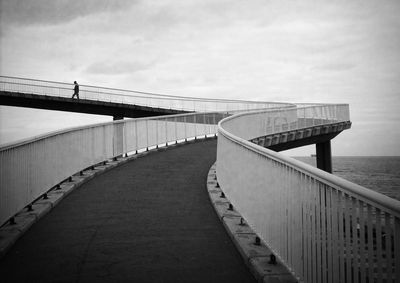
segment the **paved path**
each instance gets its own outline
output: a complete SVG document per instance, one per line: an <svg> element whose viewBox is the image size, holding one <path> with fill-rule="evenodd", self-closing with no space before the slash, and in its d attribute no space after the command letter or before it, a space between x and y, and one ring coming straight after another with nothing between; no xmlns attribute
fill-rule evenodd
<svg viewBox="0 0 400 283"><path fill-rule="evenodd" d="M71 194L26 233L0 262L0 282L207 282L255 282L217 217L208 198L206 187L207 172L215 160L216 140L211 140L182 146L152 154L127 163L93 179Z"/></svg>

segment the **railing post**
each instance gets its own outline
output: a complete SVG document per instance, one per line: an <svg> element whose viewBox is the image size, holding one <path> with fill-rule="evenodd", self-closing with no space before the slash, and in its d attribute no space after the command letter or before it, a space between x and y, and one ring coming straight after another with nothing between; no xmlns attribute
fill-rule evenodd
<svg viewBox="0 0 400 283"><path fill-rule="evenodd" d="M174 117L175 134L175 144L177 144L178 140L178 132L177 127L178 117Z"/></svg>
<svg viewBox="0 0 400 283"><path fill-rule="evenodd" d="M124 130L123 128L124 124L122 123L115 123L113 126L113 155L114 157L118 157L123 155L123 144L124 138L123 140L124 134Z"/></svg>
<svg viewBox="0 0 400 283"><path fill-rule="evenodd" d="M168 124L167 119L163 120L165 121L165 137L166 147L168 147Z"/></svg>

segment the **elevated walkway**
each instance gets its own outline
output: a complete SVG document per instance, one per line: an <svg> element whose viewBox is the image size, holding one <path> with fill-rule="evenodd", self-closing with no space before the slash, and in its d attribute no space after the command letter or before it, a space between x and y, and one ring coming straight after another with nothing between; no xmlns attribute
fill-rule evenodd
<svg viewBox="0 0 400 283"><path fill-rule="evenodd" d="M188 112L177 110L142 106L140 105L128 104L119 102L105 101L81 98L82 99L73 99L69 97L61 97L20 92L2 91L0 89L0 105L20 107L24 107L40 109L64 111L71 112L91 114L113 116L115 121L125 117L130 118L134 118L154 116L183 113Z"/></svg>
<svg viewBox="0 0 400 283"><path fill-rule="evenodd" d="M255 282L212 208L206 188L208 170L215 161L216 151L216 140L210 140L177 147L146 156L127 163L109 171L91 180L72 193L27 232L0 261L0 282Z"/></svg>

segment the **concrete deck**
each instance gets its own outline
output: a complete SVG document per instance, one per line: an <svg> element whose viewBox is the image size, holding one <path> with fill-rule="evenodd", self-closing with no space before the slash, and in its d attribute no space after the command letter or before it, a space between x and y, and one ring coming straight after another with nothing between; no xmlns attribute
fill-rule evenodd
<svg viewBox="0 0 400 283"><path fill-rule="evenodd" d="M216 140L210 140L181 146L148 155L115 168L89 181L74 191L23 235L0 261L0 282L256 282L252 276L214 211L206 189L207 176L210 166L215 162Z"/></svg>

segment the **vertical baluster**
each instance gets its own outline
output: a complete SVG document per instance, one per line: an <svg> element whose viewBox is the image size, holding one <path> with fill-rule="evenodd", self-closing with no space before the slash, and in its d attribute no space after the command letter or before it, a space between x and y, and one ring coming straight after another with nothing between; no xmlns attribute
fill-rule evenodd
<svg viewBox="0 0 400 283"><path fill-rule="evenodd" d="M195 140L198 135L199 135L198 132L197 127L198 129L197 115L199 114L194 114L196 115L193 115L195 131Z"/></svg>
<svg viewBox="0 0 400 283"><path fill-rule="evenodd" d="M146 118L146 151L148 151L149 143L149 128L148 121Z"/></svg>
<svg viewBox="0 0 400 283"><path fill-rule="evenodd" d="M281 209L280 196L279 191L277 186L276 185L273 189L273 195L275 196L273 204L273 207L274 215L277 215L279 217L273 217L273 237L274 245L279 248L280 242L282 238L280 228L281 228L280 224L281 220L281 216L280 209ZM279 172L278 168L279 164L277 161L273 161L273 169L275 173L274 176L278 176Z"/></svg>
<svg viewBox="0 0 400 283"><path fill-rule="evenodd" d="M307 278L307 271L306 273L307 267L307 263L306 265L307 260L306 247L306 243L305 239L307 235L307 230L305 218L305 193L303 192L303 188L299 187L302 192L300 195L301 203L301 252L301 256L302 268L301 268L303 280L304 282ZM303 173L300 173L300 184L303 184Z"/></svg>
<svg viewBox="0 0 400 283"><path fill-rule="evenodd" d="M297 216L298 214L299 216L299 211L298 207L299 201L298 193L299 191L296 186L298 173L295 169L291 168L291 181L290 185L291 193L294 197L292 201L293 207L291 216L292 230L291 236L292 242L292 266L294 266L294 270L299 270L298 265L301 261L298 256L298 249L300 245L298 240L299 232L299 222Z"/></svg>
<svg viewBox="0 0 400 283"><path fill-rule="evenodd" d="M269 242L271 238L271 233L270 224L272 223L268 220L270 220L271 216L270 210L272 207L271 203L272 201L269 197L266 204L267 210L266 220L265 231L266 238ZM271 172L271 161L266 157L264 157L266 161L266 164L268 164L268 172Z"/></svg>
<svg viewBox="0 0 400 283"><path fill-rule="evenodd" d="M287 193L288 215L288 222L287 226L288 232L288 264L293 267L294 262L293 259L294 250L295 244L293 243L293 239L295 231L294 229L293 212L295 209L294 202L293 200L295 199L293 187L293 169L287 165L286 169L287 173L287 180L286 178L287 186Z"/></svg>
<svg viewBox="0 0 400 283"><path fill-rule="evenodd" d="M286 200L287 214L286 219L287 217L286 224L287 238L286 242L287 256L287 263L291 262L291 256L293 251L292 248L292 244L291 246L292 241L291 236L293 227L291 221L291 212L292 214L293 207L290 200L294 196L290 194L291 190L290 186L291 182L290 168L289 166L285 166L286 177L285 181L285 185L286 189L285 188L286 194L285 196Z"/></svg>
<svg viewBox="0 0 400 283"><path fill-rule="evenodd" d="M320 198L321 206L321 231L320 235L318 235L321 239L321 250L322 256L321 260L322 260L321 264L322 282L327 282L327 276L326 272L327 266L327 247L327 240L326 242L327 237L327 233L326 232L327 228L326 226L327 218L326 209L327 211L326 202L326 194L325 185L321 183L321 200Z"/></svg>
<svg viewBox="0 0 400 283"><path fill-rule="evenodd" d="M184 135L185 133L184 137L185 135L185 141L187 141L187 117L185 114L184 119Z"/></svg>
<svg viewBox="0 0 400 283"><path fill-rule="evenodd" d="M353 282L359 282L359 257L360 253L359 248L359 220L358 222L359 216L359 208L358 201L354 198L352 198L352 211L353 209L352 218L352 249L353 259L352 263L353 277Z"/></svg>
<svg viewBox="0 0 400 283"><path fill-rule="evenodd" d="M310 234L312 233L312 193L311 195L312 190L311 177L307 176L307 183L306 181L307 189L307 221L308 225L307 248L307 253L308 261L307 259L308 275L308 280L311 281L312 279L312 262L313 256L312 252L313 246L312 238Z"/></svg>
<svg viewBox="0 0 400 283"><path fill-rule="evenodd" d="M385 216L385 224L384 229L385 227L385 248L384 252L386 261L386 270L387 282L392 282L392 276L393 272L392 269L393 265L392 252L392 241L393 233L391 219L390 214L385 212L384 214Z"/></svg>
<svg viewBox="0 0 400 283"><path fill-rule="evenodd" d="M283 215L282 228L284 231L283 247L284 253L283 251L285 261L287 262L288 258L288 208L287 187L287 168L285 164L281 165L282 176L284 181L282 193L282 205Z"/></svg>
<svg viewBox="0 0 400 283"><path fill-rule="evenodd" d="M174 123L175 135L175 139L174 137L176 144L178 140L178 134L177 125L178 117L174 117Z"/></svg>
<svg viewBox="0 0 400 283"><path fill-rule="evenodd" d="M283 210L282 205L283 207L282 200L282 190L275 186L275 190L274 195L275 193L277 198L276 200L276 204L275 206L278 217L274 220L276 233L275 235L276 243L278 250L282 251L282 246L284 235L283 237L284 230L283 232L283 227L281 224L283 220ZM276 172L275 176L279 176L277 177L280 178L281 172L280 167L281 169L281 164L277 162L274 162L275 172Z"/></svg>
<svg viewBox="0 0 400 283"><path fill-rule="evenodd" d="M304 194L302 190L301 189L300 185L302 182L302 173L298 171L297 172L297 180L296 180L298 195L299 202L297 206L298 206L298 210L297 214L298 220L297 219L298 227L298 231L300 231L301 232L297 235L298 239L298 244L297 251L298 257L297 257L299 261L298 264L298 269L302 279L303 278L304 278L304 244L303 237L304 233L303 212L303 200Z"/></svg>
<svg viewBox="0 0 400 283"><path fill-rule="evenodd" d="M126 157L127 155L128 150L127 145L128 139L127 134L128 136L127 128L128 124L125 122L126 123L122 123L122 127L123 141L123 146L122 153L126 153Z"/></svg>
<svg viewBox="0 0 400 283"><path fill-rule="evenodd" d="M304 280L307 281L309 280L308 275L308 259L309 261L308 254L308 239L309 235L308 216L308 204L307 183L307 177L304 173L303 178L304 181L302 181L304 188L303 187L304 192L303 197L303 207L304 235L303 233L304 239L304 246L303 244L304 249L303 253L304 259Z"/></svg>
<svg viewBox="0 0 400 283"><path fill-rule="evenodd" d="M382 254L382 216L380 208L376 208L376 244L377 258L376 262L377 266L377 275L378 283L382 283L382 274L383 276L382 265L383 261Z"/></svg>
<svg viewBox="0 0 400 283"><path fill-rule="evenodd" d="M332 247L331 245L332 251L332 268L331 272L333 277L332 276L332 281L336 283L340 282L339 281L340 270L339 267L340 260L339 259L340 248L339 239L339 219L341 219L338 214L339 214L340 208L339 210L338 194L339 194L338 190L332 188L331 198L332 216Z"/></svg>
<svg viewBox="0 0 400 283"><path fill-rule="evenodd" d="M138 148L139 150L138 140L137 125L138 123L136 119L134 123L135 127L135 139L136 143L135 152L137 153Z"/></svg>
<svg viewBox="0 0 400 283"><path fill-rule="evenodd" d="M373 232L374 228L373 221L373 213L372 208L368 203L367 208L367 216L368 214L367 223L367 230L368 235L367 239L368 243L368 281L369 283L374 282L374 245Z"/></svg>
<svg viewBox="0 0 400 283"><path fill-rule="evenodd" d="M281 256L285 259L287 258L286 249L286 241L287 237L286 224L286 213L287 207L285 195L285 188L284 181L280 190L279 189L280 200L280 204L279 208L280 210L281 220L279 223L281 232L280 243ZM279 164L279 173L281 180L285 180L285 169L284 171L285 165L283 164Z"/></svg>
<svg viewBox="0 0 400 283"><path fill-rule="evenodd" d="M394 269L395 273L394 274L396 280L400 280L400 218L396 216L394 216L394 254L395 258L394 265L395 263Z"/></svg>
<svg viewBox="0 0 400 283"><path fill-rule="evenodd" d="M156 140L155 145L156 143L156 148L158 148L159 142L159 120L153 120L151 121L155 122L155 128L156 136Z"/></svg>
<svg viewBox="0 0 400 283"><path fill-rule="evenodd" d="M206 124L207 126L206 121L206 115L204 111L203 116L203 124L204 128L203 126L204 130L204 134L206 138L208 133L207 129Z"/></svg>
<svg viewBox="0 0 400 283"><path fill-rule="evenodd" d="M310 250L310 202L309 197L310 199L309 188L309 176L305 175L305 213L306 231L305 244L306 251L305 249L306 257L306 269L307 281L310 281L312 277L310 275L311 266L310 265L310 257L312 256Z"/></svg>
<svg viewBox="0 0 400 283"><path fill-rule="evenodd" d="M327 266L326 270L327 276L327 282L332 283L332 248L333 250L332 241L332 214L331 199L332 189L328 185L324 185L326 190L325 191L326 205L327 227L326 232L327 230L327 243L326 247L327 251Z"/></svg>
<svg viewBox="0 0 400 283"><path fill-rule="evenodd" d="M315 201L314 199L314 201L316 205L315 218L315 223L314 240L315 252L313 257L315 258L314 263L315 261L314 270L314 282L322 282L321 279L321 260L322 256L321 251L321 211L324 207L321 207L321 185L319 181L316 181Z"/></svg>
<svg viewBox="0 0 400 283"><path fill-rule="evenodd" d="M213 126L214 132L215 135L217 132L217 126L216 117L217 113L213 113L213 122L214 128Z"/></svg>
<svg viewBox="0 0 400 283"><path fill-rule="evenodd" d="M363 201L359 200L359 215L360 235L359 251L360 261L360 270L359 268L360 276L360 281L362 282L366 282L366 273L367 271L366 266L366 262L365 257L367 248L365 238L366 240L366 236L365 225L366 227L365 220L366 216L365 215L365 209L366 207Z"/></svg>
<svg viewBox="0 0 400 283"><path fill-rule="evenodd" d="M345 210L345 235L344 233L345 239L345 253L346 267L345 265L346 271L346 278L347 282L352 282L351 269L351 232L350 227L351 227L350 223L351 213L351 196L345 194L344 197L344 201L345 207L344 212Z"/></svg>
<svg viewBox="0 0 400 283"><path fill-rule="evenodd" d="M290 241L289 260L288 262L293 270L297 270L297 262L296 258L297 254L297 250L296 233L298 233L295 217L297 211L297 207L296 203L298 202L298 198L296 192L295 186L296 176L296 172L292 167L288 167L289 173L289 192L288 190L290 202L289 226L289 237Z"/></svg>
<svg viewBox="0 0 400 283"><path fill-rule="evenodd" d="M291 265L296 272L297 272L298 268L298 264L300 261L297 256L298 254L298 250L299 242L297 241L299 232L298 225L298 219L296 219L296 215L300 215L298 213L298 204L299 200L298 195L298 191L296 186L297 176L297 171L293 168L291 167L289 168L291 176L290 187L290 194L294 197L292 197L291 224Z"/></svg>

